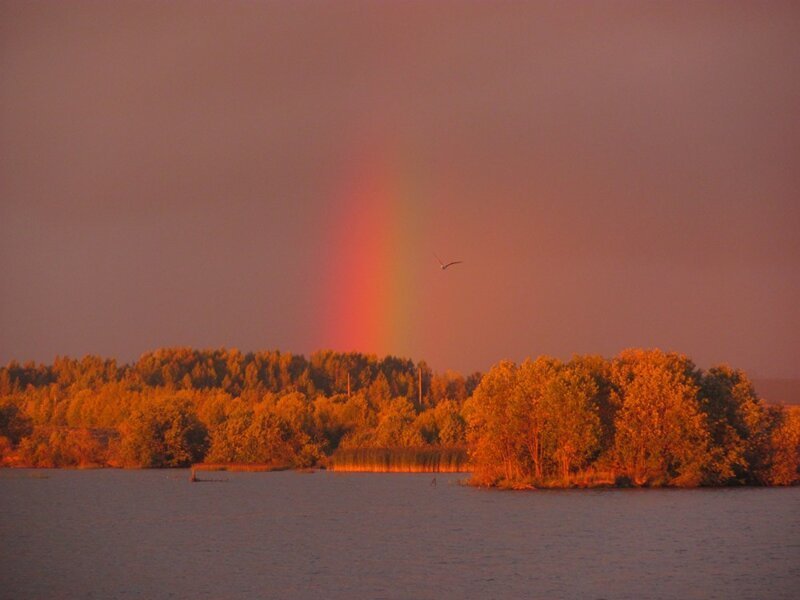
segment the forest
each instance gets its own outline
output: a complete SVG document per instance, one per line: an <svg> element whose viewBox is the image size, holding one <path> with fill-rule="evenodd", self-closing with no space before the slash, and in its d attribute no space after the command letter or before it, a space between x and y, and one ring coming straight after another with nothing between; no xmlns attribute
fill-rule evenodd
<svg viewBox="0 0 800 600"><path fill-rule="evenodd" d="M469 470L472 484L507 488L607 486L790 485L800 483L800 408L768 404L759 398L745 372L723 365L701 371L687 356L655 350L628 349L612 359L577 355L567 362L544 356L517 364L503 360L484 374L435 373L427 364L395 357L321 351L306 357L277 351L246 353L225 349L168 348L147 353L130 365L94 356L56 359L51 365L12 362L0 369L0 465L11 467L185 467L200 462L268 465L275 468L329 467L357 471L361 465L386 470Z"/></svg>

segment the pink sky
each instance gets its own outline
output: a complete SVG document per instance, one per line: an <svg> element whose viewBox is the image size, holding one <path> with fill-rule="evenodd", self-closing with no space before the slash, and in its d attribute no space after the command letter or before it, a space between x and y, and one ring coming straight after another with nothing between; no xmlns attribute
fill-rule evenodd
<svg viewBox="0 0 800 600"><path fill-rule="evenodd" d="M342 191L358 171L365 148L392 171L391 210L373 210L403 222L374 224L388 235L380 250L393 261L364 275L393 294L395 304L374 314L406 324L404 332L351 349L426 359L435 369L484 370L501 358L580 353L611 355L631 345L682 351L704 367L724 361L761 377L800 377L800 10L796 3L455 2L3 2L0 12L0 362L92 353L128 361L155 347L181 345L308 352L333 345L330 276L349 277L339 245L349 232ZM441 273L432 253L465 263Z"/></svg>

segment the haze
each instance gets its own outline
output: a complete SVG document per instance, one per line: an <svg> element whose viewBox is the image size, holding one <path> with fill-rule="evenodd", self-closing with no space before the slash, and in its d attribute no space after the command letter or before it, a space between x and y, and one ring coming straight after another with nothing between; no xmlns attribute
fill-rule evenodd
<svg viewBox="0 0 800 600"><path fill-rule="evenodd" d="M501 358L582 353L613 355L625 347L654 347L686 353L704 368L723 361L763 377L800 377L800 10L796 3L711 3L197 2L1 2L0 24L0 359L50 361L57 355L101 354L129 361L156 347L182 345L309 352L326 347L426 359L435 369L484 370ZM345 337L334 332L359 329L358 316L342 314L376 287L394 290L381 319L394 321L395 333ZM374 178L374 164L394 182L390 199L366 196L353 206L349 182ZM341 257L345 239L357 256L372 256L364 230L373 230L386 261L356 274ZM356 215L386 201L390 209L351 230ZM434 256L465 262L442 272Z"/></svg>

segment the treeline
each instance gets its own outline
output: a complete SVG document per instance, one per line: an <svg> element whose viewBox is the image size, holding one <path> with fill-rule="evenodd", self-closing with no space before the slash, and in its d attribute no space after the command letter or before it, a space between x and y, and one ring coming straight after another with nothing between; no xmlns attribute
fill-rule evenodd
<svg viewBox="0 0 800 600"><path fill-rule="evenodd" d="M453 372L435 373L423 362L355 353L317 352L308 357L278 352L242 353L236 350L199 350L176 348L147 353L132 365L119 365L114 361L91 356L81 359L57 358L52 365L11 363L0 370L0 460L4 465L48 467L77 466L178 467L201 461L273 464L277 466L304 467L322 463L337 449L373 448L464 448L466 427L460 410L480 380L480 373L465 377Z"/></svg>
<svg viewBox="0 0 800 600"><path fill-rule="evenodd" d="M490 369L464 407L474 482L480 485L515 487L585 485L685 486L714 485L787 485L800 482L800 410L764 405L743 372L722 365L702 372L684 355L659 351L629 350L610 360L584 355L565 363L544 356L518 365L504 361Z"/></svg>
<svg viewBox="0 0 800 600"><path fill-rule="evenodd" d="M68 466L182 467L201 461L299 467L333 464L349 470L367 466L397 470L464 468L465 453L474 484L509 487L588 485L685 486L710 485L787 485L800 482L800 411L762 402L744 372L723 365L702 372L686 356L654 350L629 350L610 360L594 356L577 356L565 363L545 356L519 364L502 361L485 374L434 373L424 362L354 353L316 352L308 358L279 352L241 353L235 350L197 350L178 348L153 351L128 366L97 357L59 358L51 365L12 363L0 370L0 461L7 466L63 467Z"/></svg>

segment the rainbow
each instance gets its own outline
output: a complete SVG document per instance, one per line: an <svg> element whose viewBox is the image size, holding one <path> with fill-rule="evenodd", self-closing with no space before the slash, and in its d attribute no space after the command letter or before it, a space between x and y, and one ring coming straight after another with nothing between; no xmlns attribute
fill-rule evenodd
<svg viewBox="0 0 800 600"><path fill-rule="evenodd" d="M334 350L346 352L355 351L372 354L406 356L413 355L420 326L414 322L419 303L419 272L425 251L418 242L424 238L424 210L408 164L399 159L400 153L381 149L361 154L365 157L355 161L333 202L337 214L332 220L332 240L328 246L330 253L326 260L330 266L325 295L326 315L323 327L324 345Z"/></svg>

